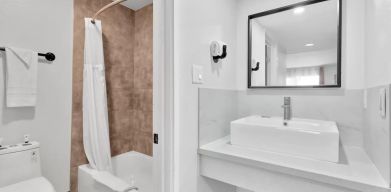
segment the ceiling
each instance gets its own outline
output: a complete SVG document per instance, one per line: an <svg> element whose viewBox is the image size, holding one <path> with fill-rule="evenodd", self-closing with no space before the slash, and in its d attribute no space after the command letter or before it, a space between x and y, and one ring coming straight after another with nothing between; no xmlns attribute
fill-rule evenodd
<svg viewBox="0 0 391 192"><path fill-rule="evenodd" d="M285 49L287 54L290 54L320 50L336 48L338 40L338 0L332 0L305 6L305 11L300 14L294 14L292 9L290 10L254 19L266 30L266 34L269 36L281 46ZM305 45L313 42L314 46L310 47L306 47Z"/></svg>
<svg viewBox="0 0 391 192"><path fill-rule="evenodd" d="M148 5L153 3L153 0L128 0L122 3L121 4L133 10L138 10Z"/></svg>

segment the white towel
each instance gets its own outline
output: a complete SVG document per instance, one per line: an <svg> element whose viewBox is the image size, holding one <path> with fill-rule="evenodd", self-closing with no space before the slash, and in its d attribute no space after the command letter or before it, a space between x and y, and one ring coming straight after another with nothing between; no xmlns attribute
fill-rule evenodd
<svg viewBox="0 0 391 192"><path fill-rule="evenodd" d="M129 190L132 186L121 179L115 176L109 172L105 171L95 171L94 169L94 173L92 175L95 181L107 187L116 192L135 192L138 190Z"/></svg>
<svg viewBox="0 0 391 192"><path fill-rule="evenodd" d="M11 48L7 47L6 50L6 103L7 107L31 107L36 105L37 85L37 75L38 53L30 50L21 49L17 48Z"/></svg>

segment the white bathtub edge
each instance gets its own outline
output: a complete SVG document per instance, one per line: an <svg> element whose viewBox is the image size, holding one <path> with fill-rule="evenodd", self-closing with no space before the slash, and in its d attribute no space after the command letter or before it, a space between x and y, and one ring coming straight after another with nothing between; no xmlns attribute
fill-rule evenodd
<svg viewBox="0 0 391 192"><path fill-rule="evenodd" d="M95 180L92 175L97 171L93 169L88 165L90 164L83 164L85 165L80 165L78 168L78 191L81 192L113 192L112 190L105 186L95 181ZM126 153L125 153L112 157L112 161L114 165L113 164L114 167L123 164L121 165L128 167L127 166L139 166L139 163L143 164L144 166L148 165L152 166L152 161L153 157L140 153L136 151L131 151ZM127 162L126 165L123 165L125 161L130 163L130 165ZM144 192L149 192L149 190L148 190Z"/></svg>

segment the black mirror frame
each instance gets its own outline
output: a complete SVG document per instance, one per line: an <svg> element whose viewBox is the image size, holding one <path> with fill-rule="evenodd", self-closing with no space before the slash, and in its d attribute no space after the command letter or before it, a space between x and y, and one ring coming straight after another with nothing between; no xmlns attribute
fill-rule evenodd
<svg viewBox="0 0 391 192"><path fill-rule="evenodd" d="M337 75L337 85L327 85L305 86L251 86L252 65L251 61L252 55L252 35L251 30L252 32L251 19L252 19L273 14L293 9L298 7L305 6L322 2L330 0L309 0L307 1L301 2L294 4L262 12L248 16L248 89L263 88L341 88L342 84L342 72L341 68L342 56L342 4L343 6L342 0L338 0L339 7L338 14L338 39L337 69L338 70Z"/></svg>

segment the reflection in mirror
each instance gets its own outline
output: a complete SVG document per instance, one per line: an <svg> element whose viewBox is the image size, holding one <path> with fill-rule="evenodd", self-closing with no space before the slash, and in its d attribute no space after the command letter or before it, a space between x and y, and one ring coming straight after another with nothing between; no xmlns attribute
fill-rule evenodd
<svg viewBox="0 0 391 192"><path fill-rule="evenodd" d="M325 0L321 1L309 1L253 15L249 17L249 50L249 68L249 87L336 87L340 87L340 31L339 24L340 20L339 15L339 0Z"/></svg>

